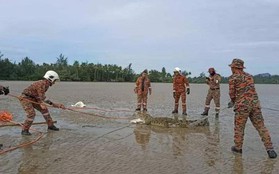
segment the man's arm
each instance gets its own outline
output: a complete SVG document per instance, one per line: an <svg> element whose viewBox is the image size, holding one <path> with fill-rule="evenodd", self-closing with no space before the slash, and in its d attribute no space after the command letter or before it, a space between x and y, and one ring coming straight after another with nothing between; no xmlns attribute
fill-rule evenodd
<svg viewBox="0 0 279 174"><path fill-rule="evenodd" d="M233 107L234 104L236 99L236 95L235 84L233 77L230 77L229 80L229 95L231 100L228 104L229 109L230 108Z"/></svg>
<svg viewBox="0 0 279 174"><path fill-rule="evenodd" d="M187 94L190 94L190 90L189 81L186 76L184 79L185 80L186 90Z"/></svg>

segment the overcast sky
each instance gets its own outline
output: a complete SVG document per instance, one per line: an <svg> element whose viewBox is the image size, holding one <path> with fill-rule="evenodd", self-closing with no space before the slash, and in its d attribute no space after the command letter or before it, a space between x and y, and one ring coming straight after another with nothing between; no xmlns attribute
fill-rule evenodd
<svg viewBox="0 0 279 174"><path fill-rule="evenodd" d="M183 70L192 72L192 77L197 76L202 72L207 72L209 67L215 67L220 74L226 76L231 74L228 65L234 57L240 57L245 61L246 71L252 74L256 74L268 72L272 74L279 74L279 0L153 0L17 0L0 0L0 50L4 57L17 62L27 56L36 63L54 63L61 53L67 57L70 65L76 60L80 62L87 61L91 63L116 64L125 67L132 62L132 68L138 73L145 69L155 69L160 71L164 66L168 72L172 72L175 67L179 67Z"/></svg>

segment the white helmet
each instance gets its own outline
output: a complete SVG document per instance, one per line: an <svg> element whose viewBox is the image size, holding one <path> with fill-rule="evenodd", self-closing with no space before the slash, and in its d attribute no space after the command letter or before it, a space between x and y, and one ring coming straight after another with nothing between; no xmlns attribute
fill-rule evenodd
<svg viewBox="0 0 279 174"><path fill-rule="evenodd" d="M181 70L179 67L175 67L177 68L174 68L174 72L179 72L180 74Z"/></svg>
<svg viewBox="0 0 279 174"><path fill-rule="evenodd" d="M55 80L59 80L59 76L58 75L55 71L50 70L45 73L44 78L52 82L52 84Z"/></svg>

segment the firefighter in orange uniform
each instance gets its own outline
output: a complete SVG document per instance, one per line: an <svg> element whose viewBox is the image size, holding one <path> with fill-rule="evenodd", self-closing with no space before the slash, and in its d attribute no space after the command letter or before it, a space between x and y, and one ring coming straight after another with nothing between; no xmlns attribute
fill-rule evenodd
<svg viewBox="0 0 279 174"><path fill-rule="evenodd" d="M174 70L173 87L173 96L175 100L175 107L172 113L178 113L179 101L179 100L181 96L182 106L182 113L183 115L187 115L186 108L186 93L189 94L190 94L190 90L189 83L188 79L183 75L181 73L181 69L177 67Z"/></svg>
<svg viewBox="0 0 279 174"><path fill-rule="evenodd" d="M141 111L141 107L142 107L144 112L148 111L147 110L147 104L148 92L150 96L151 95L152 89L151 90L151 85L150 81L148 77L148 70L144 70L141 74L140 78L139 76L136 82L136 87L135 85L134 91L137 95L137 106L136 111Z"/></svg>
<svg viewBox="0 0 279 174"><path fill-rule="evenodd" d="M45 94L49 87L53 85L59 78L58 74L54 71L49 70L51 71L47 71L45 75L43 80L40 80L35 82L25 89L24 90L20 98L20 102L27 115L27 119L25 121L23 125L23 129L21 133L23 135L30 135L32 134L28 131L31 126L35 117L36 113L35 114L35 109L39 111L43 116L47 123L49 131L50 130L58 131L59 129L53 123L53 121L48 110L48 109L44 103L46 103L53 106L53 107L65 109L65 106L62 104L54 103L49 100L46 100L46 98Z"/></svg>

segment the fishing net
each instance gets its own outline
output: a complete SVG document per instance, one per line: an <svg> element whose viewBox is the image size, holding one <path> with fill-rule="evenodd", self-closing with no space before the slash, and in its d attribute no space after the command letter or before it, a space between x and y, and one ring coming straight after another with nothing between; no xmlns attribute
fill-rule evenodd
<svg viewBox="0 0 279 174"><path fill-rule="evenodd" d="M7 111L0 111L0 121L4 122L8 122L12 121L13 117L11 113Z"/></svg>

